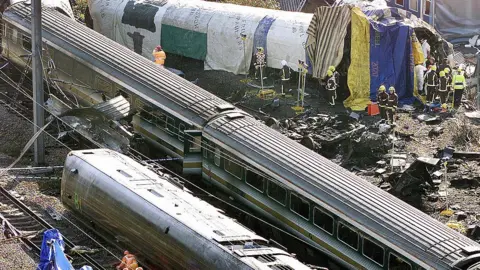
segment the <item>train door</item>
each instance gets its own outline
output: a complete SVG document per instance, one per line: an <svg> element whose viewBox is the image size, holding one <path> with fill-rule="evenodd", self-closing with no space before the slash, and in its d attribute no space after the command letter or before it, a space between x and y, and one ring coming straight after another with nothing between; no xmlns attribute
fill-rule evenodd
<svg viewBox="0 0 480 270"><path fill-rule="evenodd" d="M193 174L200 175L202 171L202 161L201 142L202 132L199 130L182 130L182 127L180 125L179 130L179 139L184 141L184 146L183 171L183 173L188 174Z"/></svg>

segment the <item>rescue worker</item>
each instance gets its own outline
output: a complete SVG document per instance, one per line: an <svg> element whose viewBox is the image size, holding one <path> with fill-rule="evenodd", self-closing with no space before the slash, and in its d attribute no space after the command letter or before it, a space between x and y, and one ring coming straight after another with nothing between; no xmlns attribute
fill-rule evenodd
<svg viewBox="0 0 480 270"><path fill-rule="evenodd" d="M434 65L436 65L436 62L434 57L432 56L430 57L429 57L426 63L426 68L429 69Z"/></svg>
<svg viewBox="0 0 480 270"><path fill-rule="evenodd" d="M464 64L460 64L458 68L458 74L466 75L465 74L465 66Z"/></svg>
<svg viewBox="0 0 480 270"><path fill-rule="evenodd" d="M381 118L386 121L388 120L387 115L386 108L388 100L388 95L386 92L386 87L383 85L381 85L378 90L377 97L377 102L379 107Z"/></svg>
<svg viewBox="0 0 480 270"><path fill-rule="evenodd" d="M452 77L457 74L458 74L458 70L457 72L458 66L453 67L453 71L452 69L451 75Z"/></svg>
<svg viewBox="0 0 480 270"><path fill-rule="evenodd" d="M122 262L115 268L118 270L126 270L124 269L131 270L136 270L137 267L138 269L138 264L135 256L132 254L127 250L125 251L124 252L124 257L122 258Z"/></svg>
<svg viewBox="0 0 480 270"><path fill-rule="evenodd" d="M440 102L441 104L446 103L448 96L448 79L446 76L445 71L440 71L440 77L439 82L438 95L440 99Z"/></svg>
<svg viewBox="0 0 480 270"><path fill-rule="evenodd" d="M327 91L328 99L329 104L333 106L335 105L336 93L337 86L335 78L333 72L330 70L328 70L327 73L327 78L326 87Z"/></svg>
<svg viewBox="0 0 480 270"><path fill-rule="evenodd" d="M154 50L153 51L152 55L154 56L155 62L157 64L163 67L166 59L166 55L164 51L163 51L161 46L156 46Z"/></svg>
<svg viewBox="0 0 480 270"><path fill-rule="evenodd" d="M447 79L447 89L449 93L452 91L451 85L452 81L452 77L450 72L450 68L446 67L444 71L445 71L445 76Z"/></svg>
<svg viewBox="0 0 480 270"><path fill-rule="evenodd" d="M458 74L454 75L452 78L452 87L454 91L453 94L453 108L458 108L460 105L464 90L466 86L466 81L463 72L462 68L458 68Z"/></svg>
<svg viewBox="0 0 480 270"><path fill-rule="evenodd" d="M389 86L389 91L387 103L387 107L388 123L390 124L394 124L394 120L396 109L397 111L398 103L398 97L396 93L395 94L395 89L392 85L390 88Z"/></svg>
<svg viewBox="0 0 480 270"><path fill-rule="evenodd" d="M426 86L425 88L427 96L426 98L428 103L429 102L433 102L434 96L435 96L437 92L438 82L438 78L436 73L436 69L437 70L435 65L430 66L430 70L426 73L424 81L425 81Z"/></svg>
<svg viewBox="0 0 480 270"><path fill-rule="evenodd" d="M430 46L427 41L426 39L422 39L421 42L422 49L424 56L425 60L427 61L429 59L430 55Z"/></svg>
<svg viewBox="0 0 480 270"><path fill-rule="evenodd" d="M281 90L282 96L285 95L284 89L290 79L291 74L291 70L289 66L288 65L286 60L282 60L281 62L282 66L281 75Z"/></svg>
<svg viewBox="0 0 480 270"><path fill-rule="evenodd" d="M257 47L257 51L255 55L255 64L254 62L255 70L255 79L257 79L257 74L260 69L262 69L261 70L260 74L263 76L265 75L264 68L266 65L266 58L263 47ZM263 77L263 79L266 79L266 77Z"/></svg>
<svg viewBox="0 0 480 270"><path fill-rule="evenodd" d="M334 66L331 66L327 69L331 71L332 71L333 75L334 79L335 77L335 82L338 88L339 85L339 82L340 76L339 72L337 72ZM337 98L337 96L334 97Z"/></svg>
<svg viewBox="0 0 480 270"><path fill-rule="evenodd" d="M427 70L426 67L420 64L418 65L416 65L414 70L417 80L417 85L418 93L422 95L424 95L424 79L425 71Z"/></svg>

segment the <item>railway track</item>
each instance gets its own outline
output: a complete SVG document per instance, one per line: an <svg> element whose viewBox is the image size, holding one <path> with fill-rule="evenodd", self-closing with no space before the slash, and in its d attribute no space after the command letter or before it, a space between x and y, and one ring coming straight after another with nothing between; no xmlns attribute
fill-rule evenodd
<svg viewBox="0 0 480 270"><path fill-rule="evenodd" d="M32 251L39 254L42 242L43 231L54 228L38 213L34 211L24 204L5 189L0 186L0 204L4 206L0 209L0 215L4 217L13 227L24 235L30 235L30 237L20 238ZM114 265L118 263L118 259L102 248L98 246L98 251L92 254L87 254L71 253L72 248L76 246L87 246L92 249L92 241L80 240L75 244L66 237L72 236L77 239L80 233L73 234L71 230L61 230L65 246L65 250L75 269L77 269L84 265L89 265L95 269L103 270L114 269Z"/></svg>

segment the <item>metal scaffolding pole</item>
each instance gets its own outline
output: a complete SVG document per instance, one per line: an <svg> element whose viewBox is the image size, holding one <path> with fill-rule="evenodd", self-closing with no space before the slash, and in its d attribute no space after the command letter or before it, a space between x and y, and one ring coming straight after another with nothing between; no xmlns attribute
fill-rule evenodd
<svg viewBox="0 0 480 270"><path fill-rule="evenodd" d="M41 0L32 0L32 32L32 77L34 106L33 110L34 114L34 134L44 126L44 111L43 106L44 102L43 79L43 75L41 55L42 51L41 18ZM40 165L45 164L45 158L44 135L40 133L34 144L34 158L35 164Z"/></svg>

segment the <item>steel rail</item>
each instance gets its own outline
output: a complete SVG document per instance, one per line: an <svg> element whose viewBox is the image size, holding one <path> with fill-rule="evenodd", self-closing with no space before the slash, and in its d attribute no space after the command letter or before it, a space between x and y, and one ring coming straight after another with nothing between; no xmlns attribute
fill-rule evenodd
<svg viewBox="0 0 480 270"><path fill-rule="evenodd" d="M48 229L53 229L55 228L51 225L27 206L8 192L7 190L0 186L0 195L2 195L12 202L18 208L26 213L45 228ZM86 254L77 254L94 268L102 270L107 270L102 265ZM72 249L75 245L64 236L63 235L63 240L66 246ZM40 252L40 247L36 246L33 242L27 239L26 240L31 242L26 245L34 245Z"/></svg>

